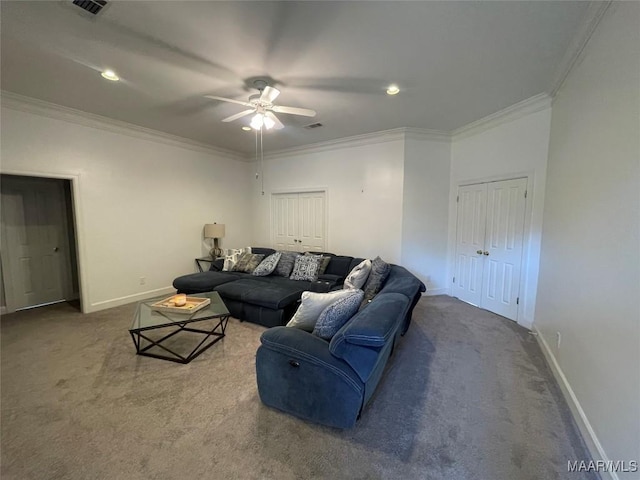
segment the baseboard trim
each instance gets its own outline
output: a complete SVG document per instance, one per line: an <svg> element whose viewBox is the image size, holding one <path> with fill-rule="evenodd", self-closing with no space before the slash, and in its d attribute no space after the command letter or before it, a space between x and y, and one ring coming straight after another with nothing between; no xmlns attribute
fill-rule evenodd
<svg viewBox="0 0 640 480"><path fill-rule="evenodd" d="M155 296L175 294L175 289L172 287L163 287L158 289L146 291L141 293L134 294L100 302L92 303L87 310L86 313L90 313L127 304L130 303L147 299Z"/></svg>
<svg viewBox="0 0 640 480"><path fill-rule="evenodd" d="M540 330L533 324L533 329L538 343L549 366L560 387L587 447L595 462L600 461L604 461L607 465L610 460L600 442L568 380L565 375ZM601 471L600 473L602 480L620 480L616 472L610 471ZM574 460L582 460L580 459L571 459Z"/></svg>
<svg viewBox="0 0 640 480"><path fill-rule="evenodd" d="M449 289L447 288L440 288L438 289L431 289L427 290L424 294L426 296L447 295L449 294Z"/></svg>

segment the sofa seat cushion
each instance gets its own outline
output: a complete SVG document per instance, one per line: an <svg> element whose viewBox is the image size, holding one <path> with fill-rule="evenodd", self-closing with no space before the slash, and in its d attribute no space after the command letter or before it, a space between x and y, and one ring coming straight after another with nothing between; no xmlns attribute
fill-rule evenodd
<svg viewBox="0 0 640 480"><path fill-rule="evenodd" d="M245 275L237 272L221 272L208 270L208 271L185 275L176 278L173 282L173 287L180 293L197 293L213 291L217 286L234 281Z"/></svg>
<svg viewBox="0 0 640 480"><path fill-rule="evenodd" d="M279 282L268 282L260 281L261 277L248 279L246 278L223 284L214 289L222 296L222 297L272 309L281 309L297 301L300 297L305 288L304 282L283 283Z"/></svg>

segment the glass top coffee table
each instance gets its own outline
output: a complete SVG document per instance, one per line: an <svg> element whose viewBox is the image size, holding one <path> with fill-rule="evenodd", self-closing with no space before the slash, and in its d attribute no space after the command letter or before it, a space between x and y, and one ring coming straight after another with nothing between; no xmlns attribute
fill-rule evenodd
<svg viewBox="0 0 640 480"><path fill-rule="evenodd" d="M210 304L193 313L178 313L154 310L151 306L156 302L165 299L167 295L139 302L137 307L132 326L129 330L133 340L138 355L162 359L184 364L188 363L224 337L229 316L229 312L217 292L206 292L192 295L188 297L210 298ZM187 332L195 334L197 338L204 337L190 352L184 355L173 349L177 347L184 347L176 336L185 336ZM197 322L201 322L202 328L194 328ZM162 335L168 329L169 333Z"/></svg>

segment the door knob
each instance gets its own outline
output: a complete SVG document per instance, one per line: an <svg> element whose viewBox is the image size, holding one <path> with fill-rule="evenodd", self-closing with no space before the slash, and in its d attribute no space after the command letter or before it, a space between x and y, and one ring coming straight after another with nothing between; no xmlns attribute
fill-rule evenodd
<svg viewBox="0 0 640 480"><path fill-rule="evenodd" d="M480 255L484 253L483 252L482 250L477 250L477 252L476 253Z"/></svg>
<svg viewBox="0 0 640 480"><path fill-rule="evenodd" d="M58 252L59 251L59 247L54 247L53 250L54 252Z"/></svg>
<svg viewBox="0 0 640 480"><path fill-rule="evenodd" d="M485 256L489 256L490 253L488 251L484 251L483 253Z"/></svg>

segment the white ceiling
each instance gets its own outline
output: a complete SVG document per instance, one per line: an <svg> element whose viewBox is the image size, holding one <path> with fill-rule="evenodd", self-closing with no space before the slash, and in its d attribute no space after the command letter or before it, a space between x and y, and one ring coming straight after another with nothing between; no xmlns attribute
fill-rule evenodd
<svg viewBox="0 0 640 480"><path fill-rule="evenodd" d="M112 1L98 16L90 17L69 1L0 1L1 29L1 89L244 153L254 151L254 137L239 128L251 118L223 124L220 120L245 108L237 105L212 101L202 96L209 94L246 100L254 91L247 87L248 78L269 76L282 92L276 103L314 109L319 113L314 119L279 114L286 128L266 135L265 148L275 150L378 131L404 127L450 131L540 93L551 92L572 41L587 20L589 2L558 1L328 2ZM123 80L116 83L102 79L98 72L111 67ZM395 98L385 95L385 87L396 82L402 90ZM310 131L301 127L317 121L325 126Z"/></svg>

